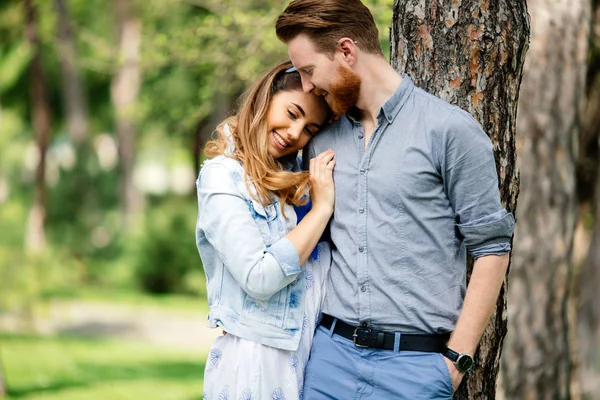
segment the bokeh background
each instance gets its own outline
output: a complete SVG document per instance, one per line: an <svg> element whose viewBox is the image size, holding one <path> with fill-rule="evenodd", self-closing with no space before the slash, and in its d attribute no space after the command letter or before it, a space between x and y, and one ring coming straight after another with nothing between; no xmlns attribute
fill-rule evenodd
<svg viewBox="0 0 600 400"><path fill-rule="evenodd" d="M287 2L260 0L0 0L0 382L10 399L34 400L71 399L201 399L204 363L210 343L219 332L206 329L205 278L193 235L197 212L195 178L203 157L201 150L217 124L231 113L239 96L266 68L287 57L286 47L275 37L274 24ZM392 0L365 0L376 17L385 54L389 54L389 28L392 18Z"/></svg>

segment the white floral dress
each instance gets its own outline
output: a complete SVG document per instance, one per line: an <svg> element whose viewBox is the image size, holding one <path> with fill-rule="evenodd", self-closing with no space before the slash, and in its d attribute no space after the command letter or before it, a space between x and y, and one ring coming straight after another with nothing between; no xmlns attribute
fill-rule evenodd
<svg viewBox="0 0 600 400"><path fill-rule="evenodd" d="M228 334L217 338L211 347L206 363L204 379L204 400L297 400L303 398L304 371L309 355L313 336L324 298L325 281L330 265L323 265L310 257L303 267L306 286L305 309L299 348L295 351L287 351L259 344Z"/></svg>

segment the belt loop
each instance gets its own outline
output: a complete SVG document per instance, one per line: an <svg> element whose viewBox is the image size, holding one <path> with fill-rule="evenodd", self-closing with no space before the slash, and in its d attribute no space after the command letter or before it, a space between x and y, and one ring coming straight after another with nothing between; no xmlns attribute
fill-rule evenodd
<svg viewBox="0 0 600 400"><path fill-rule="evenodd" d="M333 318L333 320L331 326L329 330L329 335L331 338L333 334L335 329L336 324L338 320L337 318Z"/></svg>
<svg viewBox="0 0 600 400"><path fill-rule="evenodd" d="M395 352L399 352L400 343L401 333L399 332L395 332L394 347L393 351Z"/></svg>

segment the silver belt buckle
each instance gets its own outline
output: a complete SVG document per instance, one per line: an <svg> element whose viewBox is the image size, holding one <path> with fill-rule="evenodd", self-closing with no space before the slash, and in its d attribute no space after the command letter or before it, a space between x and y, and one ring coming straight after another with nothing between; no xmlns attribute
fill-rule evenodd
<svg viewBox="0 0 600 400"><path fill-rule="evenodd" d="M356 327L353 334L353 341L355 346L361 348L369 348L369 346L367 345L362 345L357 343L358 332L359 330L368 332L372 332L372 329L367 327Z"/></svg>

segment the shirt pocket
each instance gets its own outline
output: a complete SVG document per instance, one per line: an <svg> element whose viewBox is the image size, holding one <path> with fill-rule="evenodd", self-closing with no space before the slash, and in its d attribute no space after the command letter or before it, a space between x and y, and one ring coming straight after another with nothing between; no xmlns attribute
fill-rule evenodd
<svg viewBox="0 0 600 400"><path fill-rule="evenodd" d="M253 219L259 229L264 240L267 246L271 245L279 239L279 233L278 214L279 200L264 206L256 200L252 199L249 204Z"/></svg>

